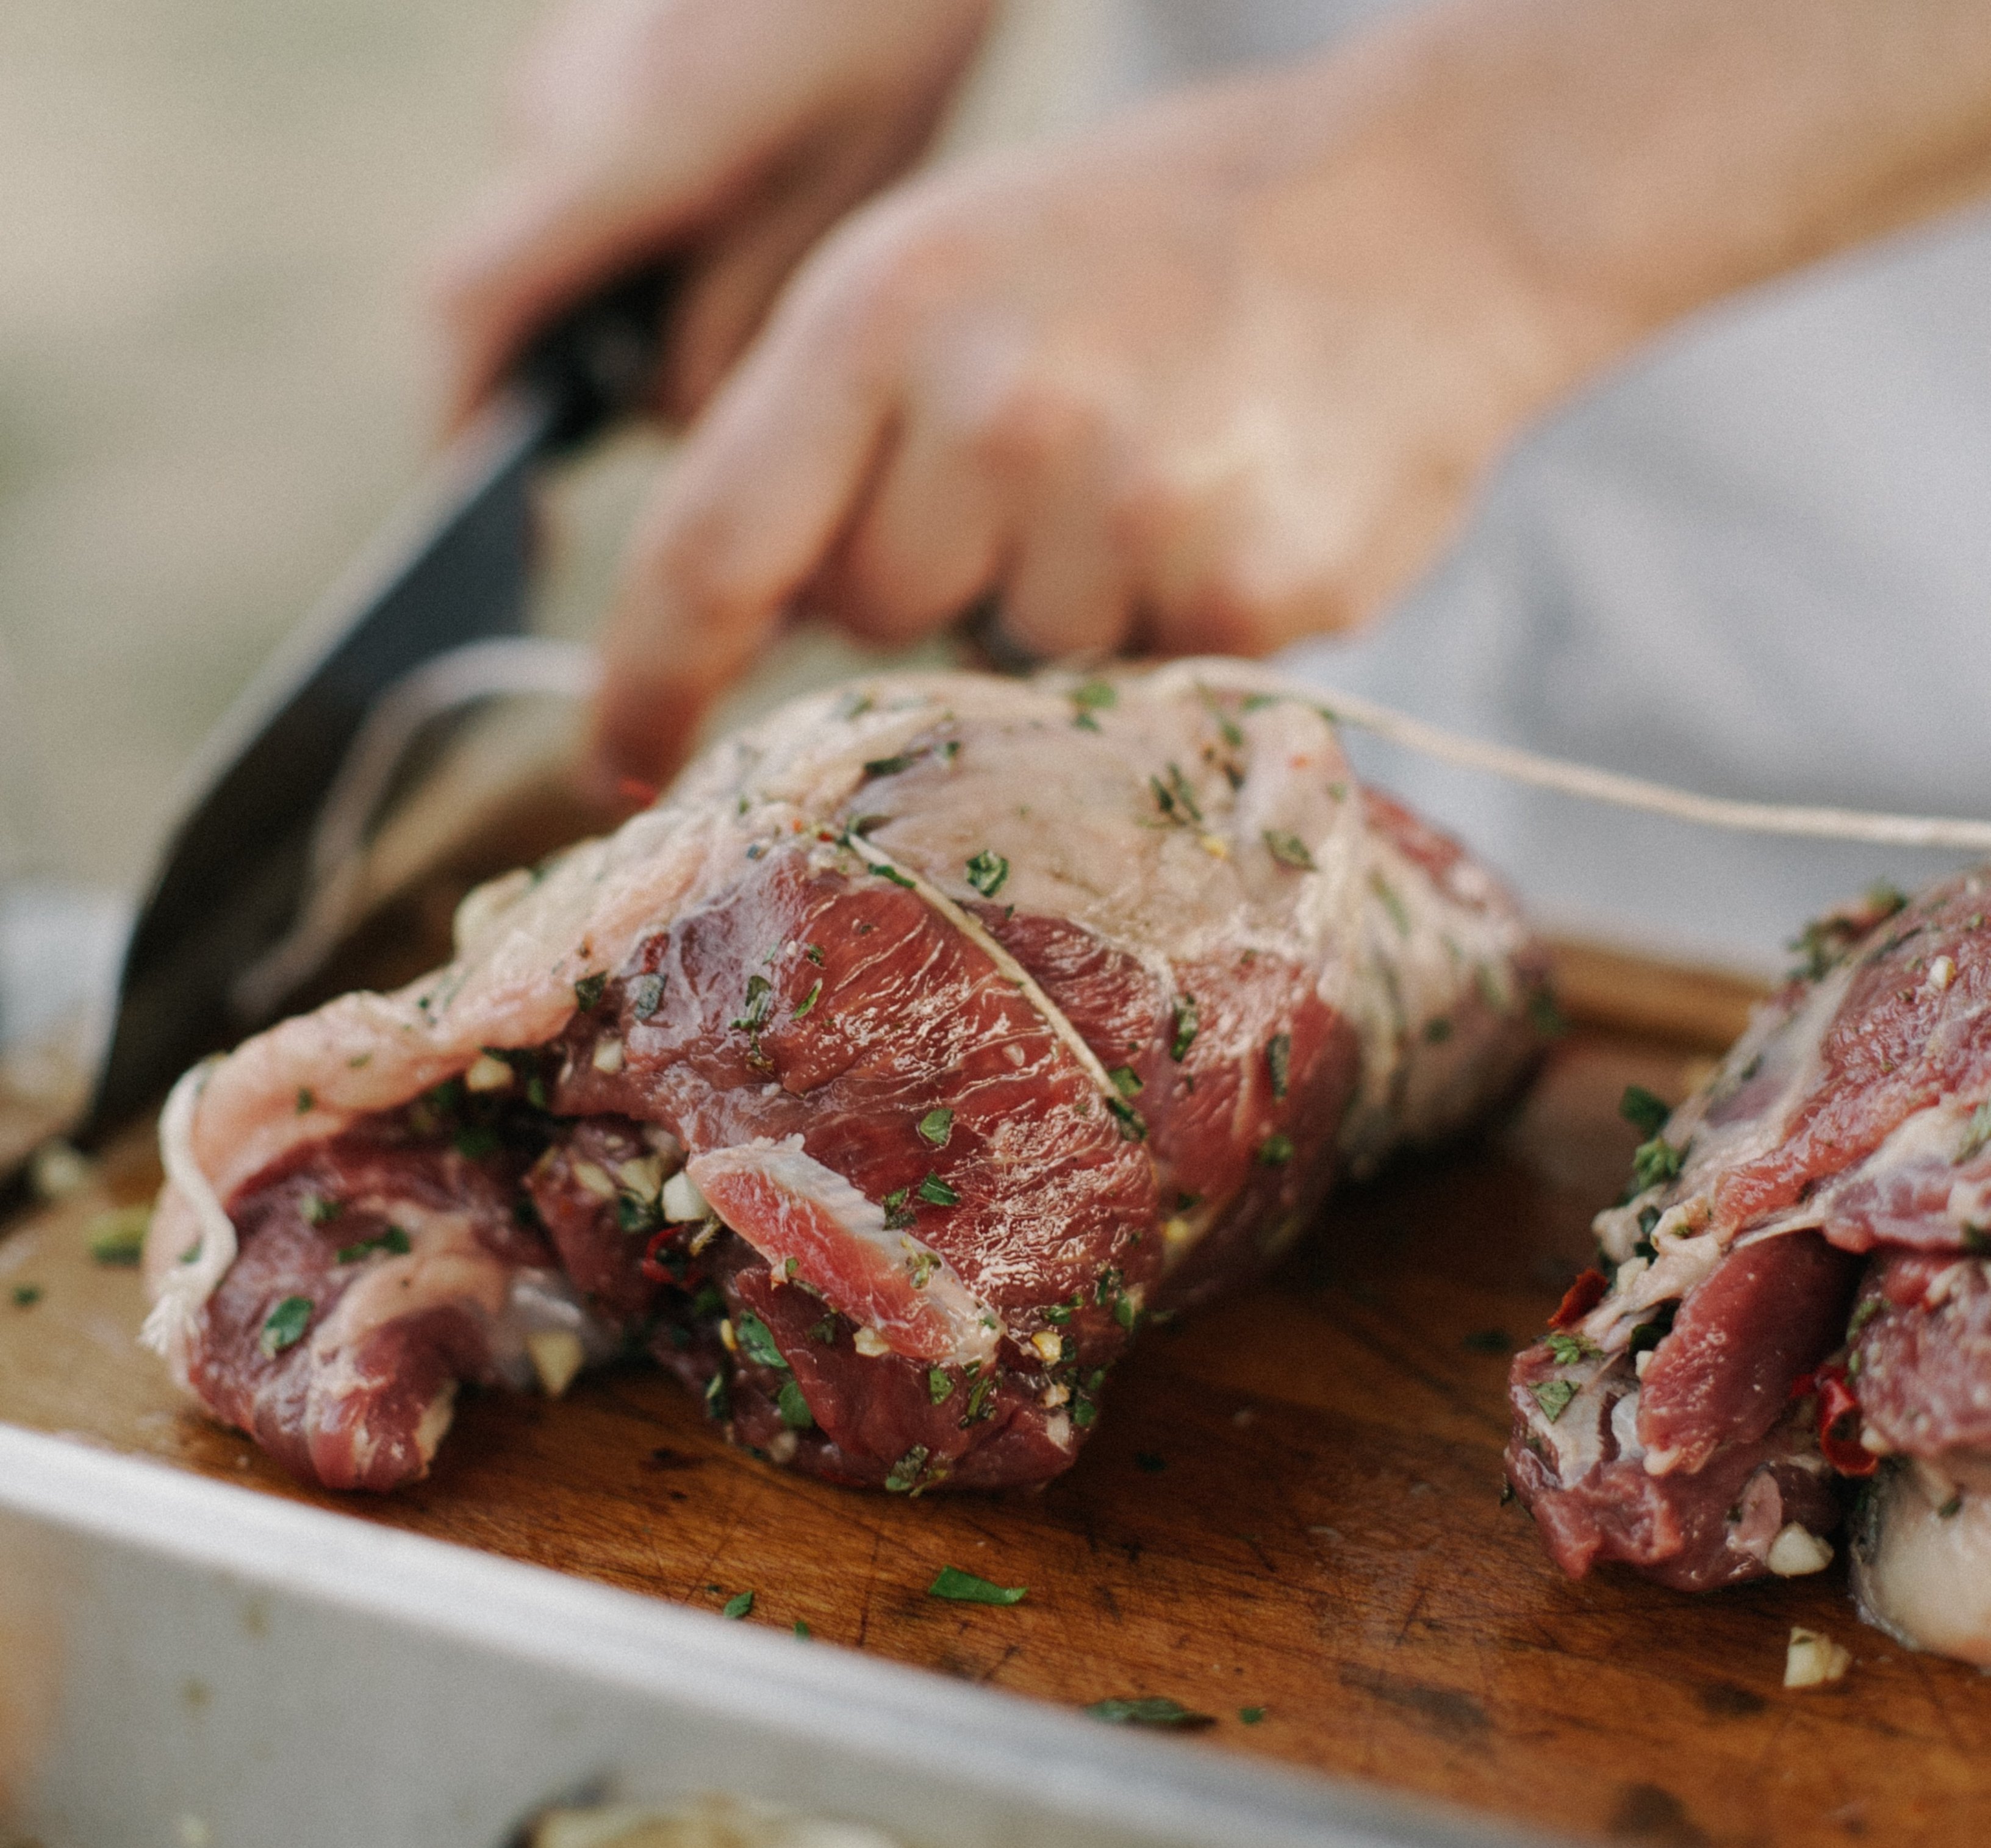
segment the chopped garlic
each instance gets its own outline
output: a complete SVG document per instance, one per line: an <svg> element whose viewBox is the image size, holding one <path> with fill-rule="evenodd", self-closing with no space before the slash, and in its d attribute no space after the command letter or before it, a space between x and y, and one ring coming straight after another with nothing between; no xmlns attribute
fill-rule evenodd
<svg viewBox="0 0 1991 1848"><path fill-rule="evenodd" d="M605 1169L594 1163L584 1160L573 1162L572 1172L577 1182L586 1190L604 1200L613 1200L619 1192L615 1182Z"/></svg>
<svg viewBox="0 0 1991 1848"><path fill-rule="evenodd" d="M770 1460L778 1465L784 1465L791 1462L798 1446L797 1434L792 1430L783 1429L767 1443L767 1450Z"/></svg>
<svg viewBox="0 0 1991 1848"><path fill-rule="evenodd" d="M472 1093L492 1093L508 1088L513 1081L514 1072L509 1064L487 1052L481 1054L464 1074L465 1087Z"/></svg>
<svg viewBox="0 0 1991 1848"><path fill-rule="evenodd" d="M878 1332L867 1326L856 1329L853 1339L853 1346L857 1353L866 1357L880 1357L890 1352L889 1346Z"/></svg>
<svg viewBox="0 0 1991 1848"><path fill-rule="evenodd" d="M580 1336L570 1329L553 1329L537 1331L526 1336L526 1346L542 1389L549 1398L561 1397L582 1367L586 1356Z"/></svg>
<svg viewBox="0 0 1991 1848"><path fill-rule="evenodd" d="M596 1070L605 1074L614 1075L623 1069L625 1054L624 1043L620 1039L604 1038L597 1043L593 1053L591 1063Z"/></svg>
<svg viewBox="0 0 1991 1848"><path fill-rule="evenodd" d="M1071 1397L1069 1387L1062 1383L1048 1387L1040 1396L1039 1404L1047 1409L1054 1409L1067 1403Z"/></svg>
<svg viewBox="0 0 1991 1848"><path fill-rule="evenodd" d="M1788 1690L1817 1686L1841 1679L1850 1666L1850 1652L1823 1634L1793 1627L1787 1649L1784 1686Z"/></svg>
<svg viewBox="0 0 1991 1848"><path fill-rule="evenodd" d="M1833 1560L1833 1550L1830 1544L1796 1522L1785 1524L1772 1541L1765 1560L1770 1572L1782 1578L1803 1576L1823 1570Z"/></svg>
<svg viewBox="0 0 1991 1848"><path fill-rule="evenodd" d="M1929 966L1928 979L1930 986L1938 992L1943 992L1950 985L1955 977L1955 966L1952 958L1945 955L1938 956Z"/></svg>
<svg viewBox="0 0 1991 1848"><path fill-rule="evenodd" d="M1044 1329L1030 1337L1030 1345L1041 1359L1047 1363L1054 1363L1062 1358L1064 1337L1057 1330Z"/></svg>
<svg viewBox="0 0 1991 1848"><path fill-rule="evenodd" d="M1200 836L1200 843L1205 852L1214 858L1221 860L1228 859L1229 851L1227 843L1220 837L1213 834L1205 833Z"/></svg>
<svg viewBox="0 0 1991 1848"><path fill-rule="evenodd" d="M1195 1236L1194 1229L1186 1218L1178 1216L1169 1218L1162 1228L1166 1251L1171 1255L1176 1254L1192 1241Z"/></svg>
<svg viewBox="0 0 1991 1848"><path fill-rule="evenodd" d="M660 1159L651 1156L619 1163L614 1172L623 1189L643 1200L654 1200L660 1194L663 1182Z"/></svg>
<svg viewBox="0 0 1991 1848"><path fill-rule="evenodd" d="M687 1173L682 1171L671 1177L662 1187L662 1207L665 1219L673 1223L689 1223L713 1216L710 1203Z"/></svg>
<svg viewBox="0 0 1991 1848"><path fill-rule="evenodd" d="M729 1353L737 1353L737 1340L735 1329L730 1318L721 1319L718 1326L718 1332L723 1345Z"/></svg>

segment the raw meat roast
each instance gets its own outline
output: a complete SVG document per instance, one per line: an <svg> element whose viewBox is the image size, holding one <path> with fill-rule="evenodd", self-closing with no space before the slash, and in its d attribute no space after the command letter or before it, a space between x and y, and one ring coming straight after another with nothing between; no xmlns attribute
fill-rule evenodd
<svg viewBox="0 0 1991 1848"><path fill-rule="evenodd" d="M1849 1499L1854 1585L1865 1617L1905 1642L1991 1666L1991 1281L1983 1254L1991 1242L1991 876L1975 873L1941 883L1911 903L1886 889L1810 927L1799 942L1808 965L1765 1005L1707 1087L1668 1118L1658 1107L1625 1203L1599 1216L1596 1229L1613 1277L1590 1271L1566 1299L1550 1336L1516 1360L1509 1474L1557 1562L1579 1577L1597 1560L1621 1560L1683 1590L1821 1569Z"/></svg>
<svg viewBox="0 0 1991 1848"><path fill-rule="evenodd" d="M463 1380L563 1387L579 1366L646 1351L683 1378L739 1443L831 1479L903 1491L1040 1483L1068 1466L1097 1416L1103 1378L1145 1319L1177 1310L1271 1264L1315 1215L1334 1174L1458 1128L1511 1087L1533 1050L1541 962L1510 901L1460 849L1352 779L1329 721L1303 698L1238 664L1213 660L1087 682L935 674L885 677L792 704L695 764L665 800L617 832L474 893L458 917L456 960L397 995L352 994L264 1034L182 1081L162 1125L169 1175L147 1247L151 1339L200 1400L301 1475L332 1486L390 1489L427 1469Z"/></svg>

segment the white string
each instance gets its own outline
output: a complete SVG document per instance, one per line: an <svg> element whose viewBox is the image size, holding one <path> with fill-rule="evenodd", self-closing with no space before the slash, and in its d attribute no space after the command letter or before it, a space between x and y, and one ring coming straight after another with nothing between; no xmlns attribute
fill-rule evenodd
<svg viewBox="0 0 1991 1848"><path fill-rule="evenodd" d="M307 894L295 924L283 939L238 976L230 995L241 1019L260 1021L321 967L344 939L360 902L366 839L410 747L432 720L475 703L500 696L539 694L578 699L590 697L599 681L599 664L592 650L582 645L529 636L494 638L465 645L422 662L386 689L369 710L325 796L309 847Z"/></svg>
<svg viewBox="0 0 1991 1848"><path fill-rule="evenodd" d="M1312 703L1330 718L1430 757L1584 799L1649 812L1714 829L1890 846L1991 853L1991 820L1917 817L1821 806L1793 805L1712 797L1455 733L1356 696L1274 677L1256 668L1233 675L1220 662L1198 661L1179 665L1207 683L1230 683L1246 693L1278 683L1289 696Z"/></svg>

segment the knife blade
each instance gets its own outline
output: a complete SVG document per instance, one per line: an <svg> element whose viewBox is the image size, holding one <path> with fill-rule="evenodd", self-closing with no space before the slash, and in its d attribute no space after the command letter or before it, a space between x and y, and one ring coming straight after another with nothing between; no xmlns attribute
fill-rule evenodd
<svg viewBox="0 0 1991 1848"><path fill-rule="evenodd" d="M231 706L199 756L182 818L171 832L128 938L107 1046L78 1140L87 1147L158 1097L194 1060L258 1025L230 1008L233 978L284 937L296 917L305 888L309 835L325 795L375 699L407 672L444 650L524 628L531 561L530 486L539 465L581 444L642 401L652 382L677 272L667 264L632 274L563 319L529 348L505 390L451 448L433 475Z"/></svg>

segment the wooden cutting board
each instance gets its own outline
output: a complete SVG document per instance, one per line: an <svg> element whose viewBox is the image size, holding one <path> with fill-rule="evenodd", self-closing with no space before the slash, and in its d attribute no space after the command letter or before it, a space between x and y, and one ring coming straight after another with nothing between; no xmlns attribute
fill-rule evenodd
<svg viewBox="0 0 1991 1848"><path fill-rule="evenodd" d="M148 1198L157 1175L142 1139L118 1150L94 1192L43 1211L0 1242L0 1417L713 1611L750 1589L753 1621L928 1669L1075 1707L1114 1696L1167 1696L1214 1718L1202 1735L1217 1744L1583 1836L1662 1845L1961 1843L1991 1832L1991 1685L1969 1669L1907 1652L1855 1621L1842 1571L1686 1599L1612 1571L1573 1584L1548 1564L1523 1511L1501 1500L1507 1343L1533 1336L1591 1248L1588 1219L1622 1185L1635 1138L1615 1110L1628 1081L1675 1097L1740 1024L1747 989L1591 952L1563 955L1565 1001L1578 1019L1513 1114L1476 1146L1416 1163L1337 1199L1318 1236L1271 1282L1179 1328L1152 1332L1111 1383L1100 1430L1076 1469L1042 1495L904 1499L822 1486L727 1450L686 1394L634 1367L583 1382L558 1404L492 1394L468 1398L431 1481L391 1499L336 1499L298 1489L244 1441L187 1410L132 1341L141 1312L136 1273L93 1263L84 1228L108 1204ZM1825 1631L1853 1651L1851 1672L1833 1687L1785 1693L1781 1673L1792 1625ZM1022 1605L997 1609L936 1601L925 1588L945 1564L1030 1591Z"/></svg>

